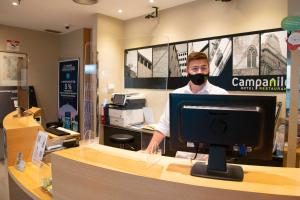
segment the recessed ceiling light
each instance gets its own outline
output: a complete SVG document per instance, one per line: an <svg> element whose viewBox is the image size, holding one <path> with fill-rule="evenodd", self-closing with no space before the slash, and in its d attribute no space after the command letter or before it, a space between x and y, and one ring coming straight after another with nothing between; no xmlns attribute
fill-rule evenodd
<svg viewBox="0 0 300 200"><path fill-rule="evenodd" d="M21 1L22 0L14 0L13 2L12 0L12 5L15 6L19 6Z"/></svg>
<svg viewBox="0 0 300 200"><path fill-rule="evenodd" d="M119 8L118 13L122 13L123 11L124 10L120 9Z"/></svg>
<svg viewBox="0 0 300 200"><path fill-rule="evenodd" d="M149 3L154 3L154 0L149 0Z"/></svg>
<svg viewBox="0 0 300 200"><path fill-rule="evenodd" d="M72 0L76 3L86 5L92 5L97 3L99 1L97 0Z"/></svg>

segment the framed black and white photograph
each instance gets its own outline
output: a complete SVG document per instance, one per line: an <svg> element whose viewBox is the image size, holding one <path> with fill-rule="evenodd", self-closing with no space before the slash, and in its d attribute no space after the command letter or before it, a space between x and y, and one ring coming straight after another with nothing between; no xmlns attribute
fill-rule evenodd
<svg viewBox="0 0 300 200"><path fill-rule="evenodd" d="M186 77L187 75L186 67L187 53L187 43L182 43L180 44L174 44L169 46L169 77Z"/></svg>
<svg viewBox="0 0 300 200"><path fill-rule="evenodd" d="M0 86L19 86L17 85L23 86L27 85L27 55L23 53L4 52L0 52Z"/></svg>
<svg viewBox="0 0 300 200"><path fill-rule="evenodd" d="M287 32L285 31L278 31L274 32L270 32L261 34L261 52L260 71L260 75L286 75L287 59L287 43L286 45Z"/></svg>
<svg viewBox="0 0 300 200"><path fill-rule="evenodd" d="M203 41L189 42L188 45L188 54L192 53L193 52L204 52L208 57L208 49L209 45L208 40L205 40Z"/></svg>
<svg viewBox="0 0 300 200"><path fill-rule="evenodd" d="M168 77L168 45L163 45L165 46L154 47L153 50L153 77L164 77L164 78Z"/></svg>
<svg viewBox="0 0 300 200"><path fill-rule="evenodd" d="M232 64L233 72L233 76L258 76L259 74L259 52L260 54L259 47L259 34L252 34L254 35L249 35L233 37L233 66Z"/></svg>
<svg viewBox="0 0 300 200"><path fill-rule="evenodd" d="M125 88L137 88L160 89L166 88L170 89L174 89L182 87L187 84L189 80L187 76L187 58L189 53L194 52L203 52L207 54L210 66L210 74L209 81L213 84L229 91L251 91L274 92L286 92L287 48L287 42L286 44L287 32L280 28L227 35L183 41L166 44L159 44L152 46L148 46L125 50L125 75L124 79L125 83Z"/></svg>
<svg viewBox="0 0 300 200"><path fill-rule="evenodd" d="M137 50L129 50L131 51L126 51L125 54L126 54L125 57L126 61L125 70L125 77L130 78L136 78L137 76Z"/></svg>
<svg viewBox="0 0 300 200"><path fill-rule="evenodd" d="M152 70L153 66L152 61L152 48L146 48L144 49L139 49L137 52L137 58L138 62L137 64L138 78L151 78L152 76Z"/></svg>
<svg viewBox="0 0 300 200"><path fill-rule="evenodd" d="M230 57L232 53L232 43L231 38L219 38L221 39L217 39L211 40L209 42L209 52L210 72L210 76L219 76L222 72L227 63L227 62Z"/></svg>

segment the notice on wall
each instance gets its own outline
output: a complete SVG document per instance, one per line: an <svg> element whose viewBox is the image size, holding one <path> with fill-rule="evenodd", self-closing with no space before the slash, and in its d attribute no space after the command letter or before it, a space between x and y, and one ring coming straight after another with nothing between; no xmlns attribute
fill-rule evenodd
<svg viewBox="0 0 300 200"><path fill-rule="evenodd" d="M6 50L9 51L17 52L20 51L20 41L14 40L6 40Z"/></svg>
<svg viewBox="0 0 300 200"><path fill-rule="evenodd" d="M78 58L73 60L59 61L59 72L58 93L59 91L58 98L58 112L59 118L63 123L63 127L70 130L77 131L79 130L79 106L78 108L79 101L78 97L79 93L79 62Z"/></svg>

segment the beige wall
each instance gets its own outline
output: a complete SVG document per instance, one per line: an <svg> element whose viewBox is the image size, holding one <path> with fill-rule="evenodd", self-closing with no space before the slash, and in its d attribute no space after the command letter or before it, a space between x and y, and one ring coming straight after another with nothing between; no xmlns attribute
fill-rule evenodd
<svg viewBox="0 0 300 200"><path fill-rule="evenodd" d="M195 39L243 32L274 28L278 28L283 17L287 16L287 0L266 0L262 1L258 0L244 1L243 0L224 3L210 0L201 0L161 11L159 14L160 18L158 24L156 20L147 20L143 17L138 18L126 21L125 32L125 38L155 37L160 36L159 40L164 39L163 36L168 37L170 42L173 42L190 39ZM154 39L152 43L161 42Z"/></svg>
<svg viewBox="0 0 300 200"><path fill-rule="evenodd" d="M11 39L20 41L20 52L27 53L29 57L28 76L28 84L34 86L38 103L38 104L43 110L43 122L52 121L57 119L57 59L59 56L59 35L50 34L45 32L34 31L26 29L19 28L0 25L0 50L5 52L6 48L6 40Z"/></svg>
<svg viewBox="0 0 300 200"><path fill-rule="evenodd" d="M57 111L58 97L57 93L58 89L58 60L79 58L80 62L80 91L83 91L83 59L84 61L83 52L83 34L84 30L82 29L62 35L57 35L44 32L29 30L21 28L12 27L0 25L0 51L6 51L6 40L9 39L17 40L21 42L20 52L27 53L29 57L28 76L28 85L34 85L38 104L43 110L43 123L57 120ZM83 102L83 92L80 92L80 102ZM82 116L82 105L80 108L80 116ZM81 121L80 127L83 128L82 119Z"/></svg>
<svg viewBox="0 0 300 200"><path fill-rule="evenodd" d="M105 99L109 101L112 92L117 91L121 91L123 88L124 77L123 68L124 54L123 39L123 34L124 26L122 21L114 18L99 14L95 16L97 20L96 24L97 30L96 32L97 36L96 41L97 51L98 55L97 55L99 70L99 104L101 105L104 100ZM103 130L100 126L100 143L103 143ZM108 85L114 85L114 91L108 91Z"/></svg>
<svg viewBox="0 0 300 200"><path fill-rule="evenodd" d="M124 61L124 49L123 45L124 41L123 38L123 34L124 26L122 21L106 16L102 15L98 15L97 30L97 48L98 52L99 72L99 86L100 104L102 103L104 98L110 99L112 93L107 91L108 84L113 84L115 87L114 91L119 91L123 89L124 77L123 69Z"/></svg>
<svg viewBox="0 0 300 200"><path fill-rule="evenodd" d="M184 41L184 40L195 39L252 31L275 28L279 28L281 24L281 20L287 15L287 0L255 0L247 1L243 0L224 3L210 0L201 0L161 11L159 21L157 19L147 20L143 17L141 17L126 21L124 33L125 48L130 48L169 42ZM152 90L139 90L133 89L128 91L138 91L146 94L148 105L154 109L155 120L158 120L164 107L165 102L168 96L166 91ZM283 108L285 108L285 93L251 93L256 94L277 95L279 101L284 103ZM281 112L281 117L285 116L285 112ZM118 76L121 80L123 74Z"/></svg>

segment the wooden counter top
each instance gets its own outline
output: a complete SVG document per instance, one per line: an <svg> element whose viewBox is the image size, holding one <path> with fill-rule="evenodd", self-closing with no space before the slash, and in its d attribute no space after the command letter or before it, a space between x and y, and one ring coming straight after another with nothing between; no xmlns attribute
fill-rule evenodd
<svg viewBox="0 0 300 200"><path fill-rule="evenodd" d="M43 127L36 121L34 120L32 115L21 117L13 117L18 113L15 111L6 116L3 121L3 127L5 128L6 132L7 159L8 166L14 165L16 157L19 152L23 152L23 159L27 162L31 161L31 158L35 143L36 137L39 131L44 131Z"/></svg>
<svg viewBox="0 0 300 200"><path fill-rule="evenodd" d="M13 166L9 166L8 171L10 176L17 185L30 197L35 200L41 199L44 200L50 200L53 198L52 197L49 193L45 191L40 187L42 183L42 179L45 178L51 177L51 169L50 165L44 165L40 168L36 166L30 162L27 162L25 168L23 172L16 170L17 169Z"/></svg>
<svg viewBox="0 0 300 200"><path fill-rule="evenodd" d="M14 117L17 113L17 111L14 111L6 116L3 121L3 128L4 126L6 130L15 129L31 127L35 127L37 126L41 127L41 126L38 122L33 119L33 115L31 115L20 117Z"/></svg>
<svg viewBox="0 0 300 200"><path fill-rule="evenodd" d="M95 144L84 147L76 148L55 152L52 158L54 186L54 197L57 195L55 199L68 199L63 197L68 189L65 187L72 182L74 188L80 188L80 184L88 184L84 187L91 187L89 193L93 193L93 186L85 182L85 178L99 186L96 191L102 191L102 195L113 195L111 187L117 188L123 195L123 199L134 199L133 196L145 199L151 199L146 197L156 191L164 196L169 194L173 198L160 198L163 199L181 199L186 196L182 194L184 191L192 193L187 195L191 199L201 199L198 195L211 196L209 199L216 199L220 198L225 199L243 197L243 199L300 199L300 169L294 168L265 167L255 166L242 166L245 172L244 181L242 182L225 181L195 177L189 175L191 164L189 160L166 157L149 157L149 155L138 152L133 152ZM72 194L68 193L69 197L76 198L80 194L73 190ZM72 175L70 177L65 170L70 169L72 165ZM169 192L163 190L170 190L170 187L174 187L175 191ZM88 199L97 199L91 195ZM152 161L152 165L149 164L149 159ZM132 192L137 192L137 194L132 194ZM99 189L100 186L105 189ZM72 180L70 183L68 179Z"/></svg>
<svg viewBox="0 0 300 200"><path fill-rule="evenodd" d="M253 200L257 199L270 200L300 200L300 169L292 168L263 167L253 166L242 166L245 172L244 181L239 182L216 180L190 176L191 162L185 159L157 156L153 156L139 152L134 152L96 144L84 145L78 148L68 149L53 153L51 157L51 166L45 165L40 169L30 162L36 136L39 130L44 130L31 116L16 118L12 116L17 113L13 112L4 119L4 126L6 130L7 148L8 153L7 160L9 177L13 180L9 183L14 183L32 199L77 200L87 199L92 200L131 200L135 199L152 200L180 200L184 199L193 200L230 200L234 199ZM50 176L52 172L54 197L40 188L42 178ZM21 172L14 168L15 159L18 152L23 152L26 163L25 171ZM12 189L9 195L17 196ZM24 200L29 198L11 198Z"/></svg>

